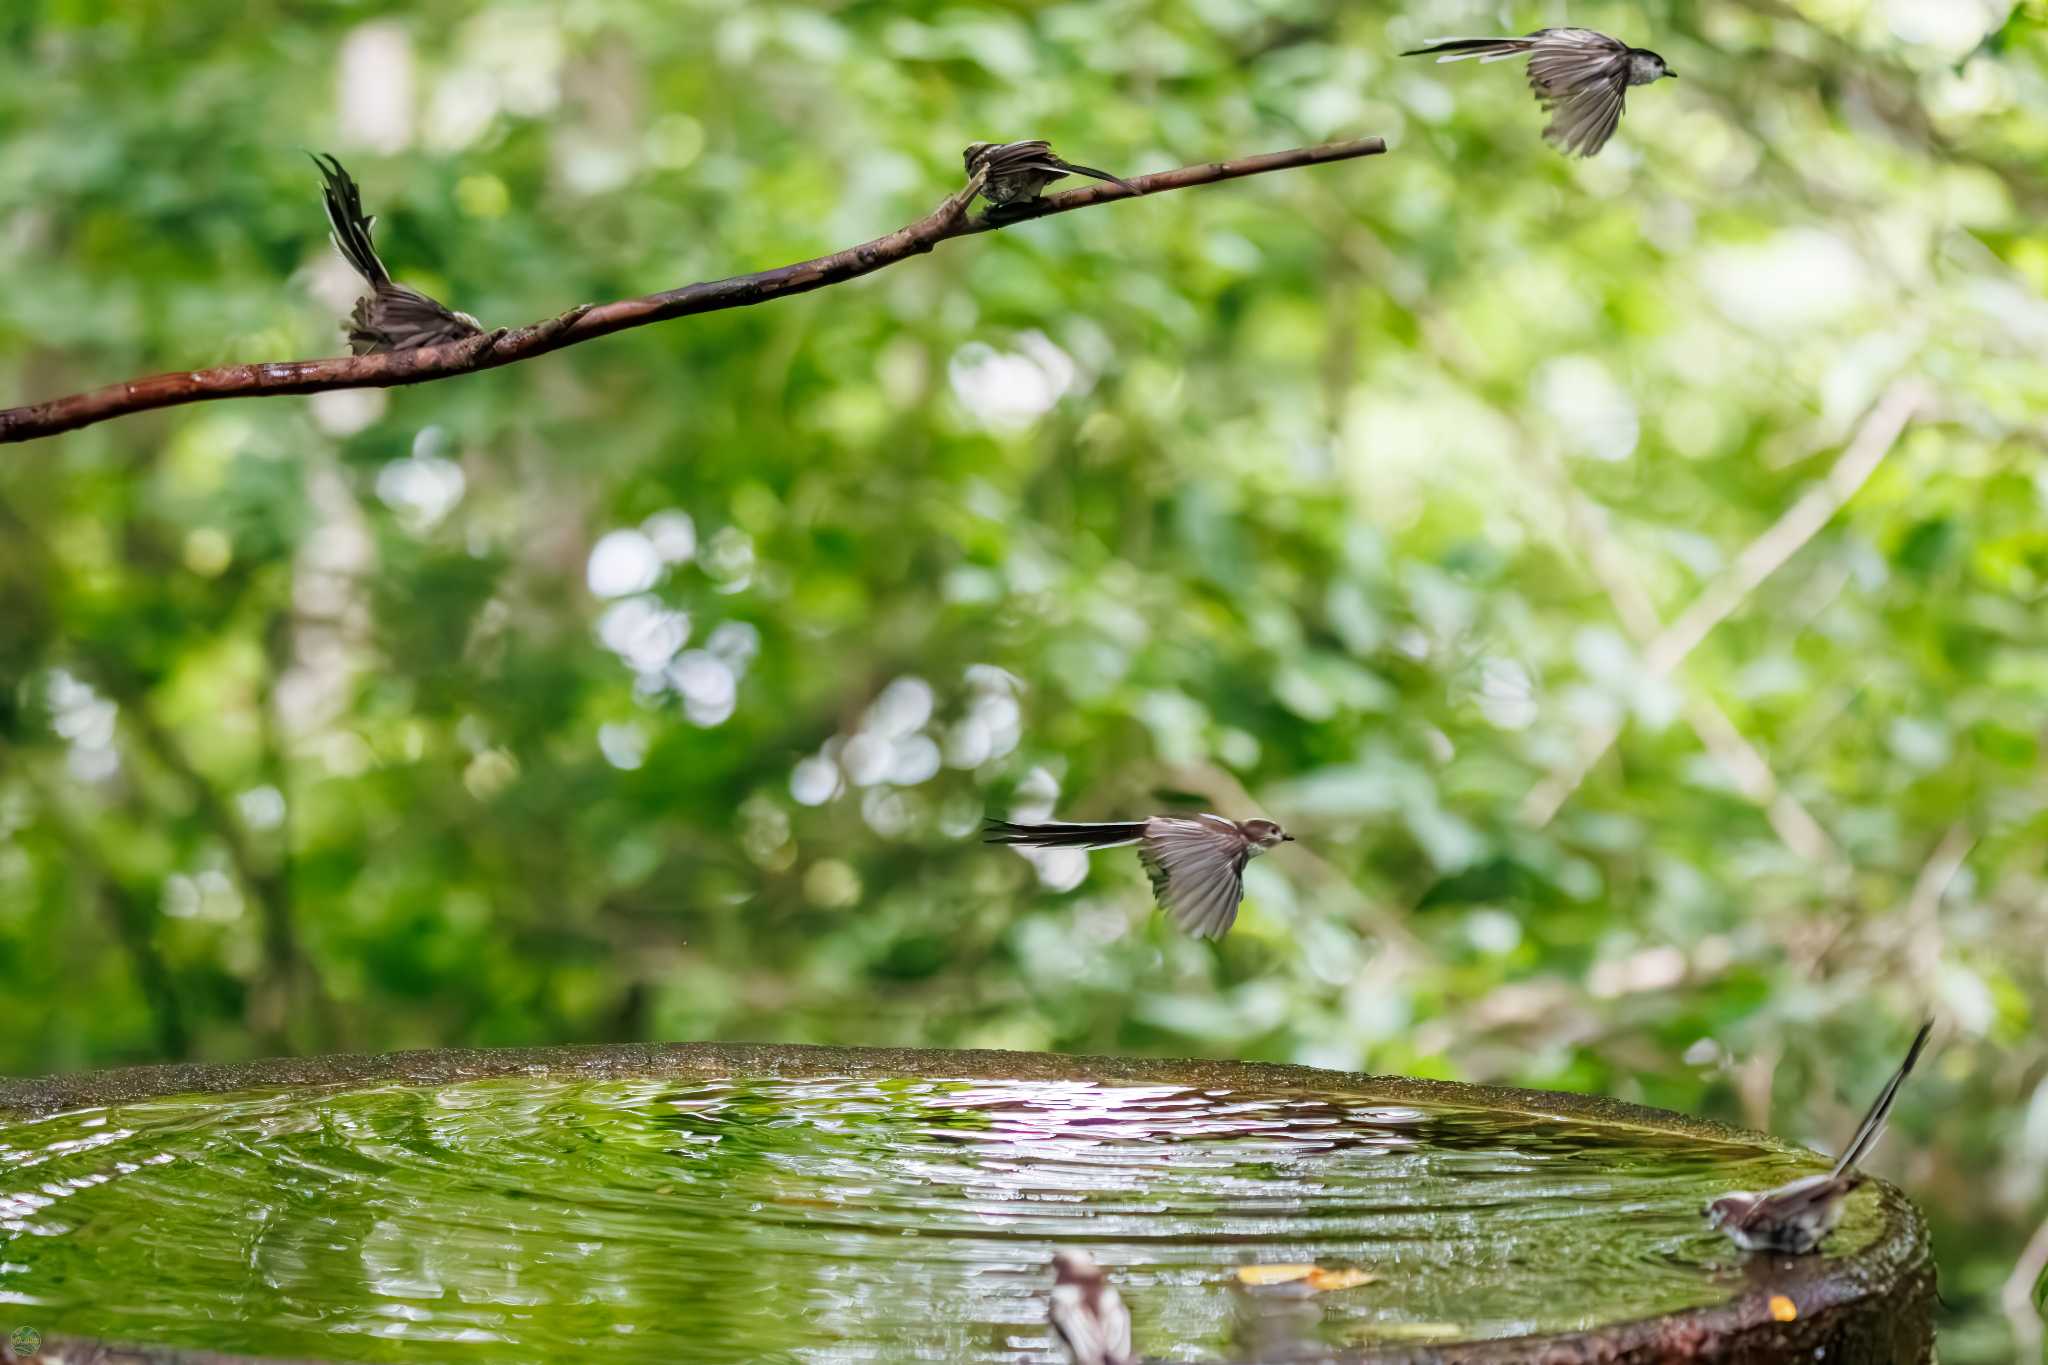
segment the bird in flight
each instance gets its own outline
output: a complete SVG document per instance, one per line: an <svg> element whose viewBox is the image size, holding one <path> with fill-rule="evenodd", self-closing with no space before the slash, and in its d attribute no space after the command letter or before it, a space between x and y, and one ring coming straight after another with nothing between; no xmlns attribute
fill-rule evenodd
<svg viewBox="0 0 2048 1365"><path fill-rule="evenodd" d="M1135 1365L1130 1314L1106 1273L1085 1251L1063 1250L1054 1254L1055 1285L1050 1296L1049 1320L1072 1365Z"/></svg>
<svg viewBox="0 0 2048 1365"><path fill-rule="evenodd" d="M1249 859L1292 839L1276 822L1260 818L1237 822L1213 813L1194 816L1157 816L1137 822L1019 824L990 818L985 825L985 842L1033 848L1105 848L1136 844L1157 901L1181 930L1197 938L1221 938L1231 927L1243 896L1242 876Z"/></svg>
<svg viewBox="0 0 2048 1365"><path fill-rule="evenodd" d="M474 317L448 308L418 290L395 283L373 247L372 230L375 219L362 213L359 186L334 157L311 154L324 179L323 198L335 248L371 288L369 293L356 301L347 330L352 353L357 355L408 350L481 335L485 331Z"/></svg>
<svg viewBox="0 0 2048 1365"><path fill-rule="evenodd" d="M1855 1166L1880 1137L1902 1083L1915 1065L1934 1026L1931 1019L1921 1026L1904 1060L1879 1095L1830 1173L1805 1177L1764 1193L1737 1191L1718 1196L1705 1209L1709 1224L1725 1233L1744 1250L1803 1254L1813 1251L1839 1223L1847 1196L1868 1180Z"/></svg>
<svg viewBox="0 0 2048 1365"><path fill-rule="evenodd" d="M1037 200L1049 184L1071 175L1080 175L1116 184L1135 196L1141 192L1122 178L1098 169L1070 163L1055 155L1045 140L1028 140L1001 144L978 142L969 145L962 153L966 171L970 178L978 171L987 170L980 192L993 207L1004 208Z"/></svg>
<svg viewBox="0 0 2048 1365"><path fill-rule="evenodd" d="M1436 55L1440 63L1476 57L1483 63L1528 56L1528 82L1538 101L1551 118L1542 135L1568 154L1590 157L1599 152L1615 132L1623 113L1627 89L1677 75L1657 52L1631 47L1610 36L1585 28L1545 28L1523 37L1442 39L1400 55Z"/></svg>

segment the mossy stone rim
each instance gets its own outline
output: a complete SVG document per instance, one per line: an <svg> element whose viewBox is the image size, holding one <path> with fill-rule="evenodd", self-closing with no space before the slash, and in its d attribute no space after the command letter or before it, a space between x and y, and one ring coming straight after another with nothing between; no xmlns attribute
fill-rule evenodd
<svg viewBox="0 0 2048 1365"><path fill-rule="evenodd" d="M210 1064L169 1064L0 1082L0 1117L22 1118L178 1096L276 1088L341 1089L391 1082L435 1086L510 1075L605 1077L910 1077L1174 1085L1192 1088L1351 1094L1372 1102L1460 1106L1642 1127L1707 1143L1797 1151L1780 1140L1719 1123L1594 1096L1331 1071L1290 1065L1201 1060L1129 1059L983 1050L877 1049L778 1044L673 1043L509 1049L451 1049ZM1578 1332L1422 1347L1383 1348L1326 1357L1327 1365L1593 1365L1644 1365L1665 1361L1735 1362L1744 1365L1819 1357L1841 1365L1931 1361L1933 1272L1924 1220L1895 1186L1873 1180L1884 1218L1883 1231L1869 1246L1849 1257L1751 1257L1746 1288L1724 1304ZM119 1365L236 1365L252 1357L54 1337L45 1341L36 1360ZM0 1342L0 1362L17 1358ZM1781 1322L1788 1304L1797 1316Z"/></svg>

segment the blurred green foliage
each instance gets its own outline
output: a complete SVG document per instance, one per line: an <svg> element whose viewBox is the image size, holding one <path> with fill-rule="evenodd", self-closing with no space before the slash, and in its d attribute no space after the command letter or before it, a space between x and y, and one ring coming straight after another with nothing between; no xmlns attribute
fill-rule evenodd
<svg viewBox="0 0 2048 1365"><path fill-rule="evenodd" d="M841 289L626 334L527 365L418 389L192 406L0 451L0 965L12 999L0 1066L30 1072L170 1056L663 1037L1236 1055L1597 1091L1838 1142L1925 1010L1945 1025L1879 1159L1935 1223L1952 1361L2006 1360L2035 1321L2014 1263L2047 1211L2047 636L2048 44L2041 5L1987 0L1665 0L1572 6L1569 17L1659 49L1683 78L1635 93L1619 139L1588 164L1553 154L1517 67L1436 66L1391 55L1430 36L1559 22L1563 5L1231 0L1076 4L160 3L16 0L0 20L0 395L22 402L171 367L334 353L354 284L327 245L306 147L337 151L361 179L395 273L493 324L816 255L908 222L956 184L966 141L1033 136L1123 174L1373 132L1394 154L1092 210L967 241ZM1238 930L1213 949L1167 931L1129 857L1039 868L972 839L984 809L1121 817L1180 800L1283 819L1304 841L1254 866ZM1668 673L1645 638L1715 591L1723 612Z"/></svg>

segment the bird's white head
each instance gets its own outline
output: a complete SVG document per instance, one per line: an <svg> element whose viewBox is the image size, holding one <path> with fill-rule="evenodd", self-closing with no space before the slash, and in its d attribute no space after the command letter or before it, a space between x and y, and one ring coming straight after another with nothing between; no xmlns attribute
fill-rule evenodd
<svg viewBox="0 0 2048 1365"><path fill-rule="evenodd" d="M1677 74L1659 54L1645 49L1631 49L1629 56L1629 67L1627 83L1632 86L1646 85L1665 77L1676 78Z"/></svg>
<svg viewBox="0 0 2048 1365"><path fill-rule="evenodd" d="M1744 1214L1756 1203L1757 1195L1746 1191L1735 1191L1717 1197L1706 1206L1705 1214L1710 1227L1718 1230L1727 1222Z"/></svg>
<svg viewBox="0 0 2048 1365"><path fill-rule="evenodd" d="M1242 822L1240 827L1245 837L1251 841L1254 851L1261 852L1271 848L1282 842L1293 842L1293 836L1286 834L1279 824L1259 817Z"/></svg>

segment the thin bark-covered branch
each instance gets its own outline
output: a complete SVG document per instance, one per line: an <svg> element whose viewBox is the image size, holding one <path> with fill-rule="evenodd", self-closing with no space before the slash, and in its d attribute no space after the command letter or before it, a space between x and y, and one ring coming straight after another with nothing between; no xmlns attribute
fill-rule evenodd
<svg viewBox="0 0 2048 1365"><path fill-rule="evenodd" d="M1864 484L1933 397L1926 382L1916 376L1897 380L1871 409L1844 452L1824 477L1802 494L1770 528L1750 542L1682 614L1646 645L1642 659L1645 676L1658 680L1672 673L1705 638L1828 524ZM1547 825L1620 736L1619 720L1582 731L1573 757L1557 766L1528 793L1520 809L1525 822L1539 829Z"/></svg>
<svg viewBox="0 0 2048 1365"><path fill-rule="evenodd" d="M422 383L512 364L618 331L695 314L742 307L840 284L932 250L940 242L1134 196L1113 184L1090 184L995 214L968 215L972 186L952 195L931 214L877 239L805 262L564 313L538 323L432 347L363 356L234 365L157 375L0 412L0 443L30 441L145 410L204 401ZM1129 178L1142 196L1261 174L1384 153L1384 140L1374 137L1209 163Z"/></svg>

